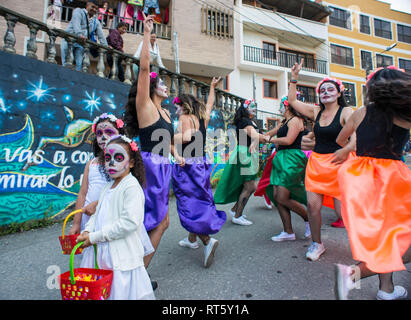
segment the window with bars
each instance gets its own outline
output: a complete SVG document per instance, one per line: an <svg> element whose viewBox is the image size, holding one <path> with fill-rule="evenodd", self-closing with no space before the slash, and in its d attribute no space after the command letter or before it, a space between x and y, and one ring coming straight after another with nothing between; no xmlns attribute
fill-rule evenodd
<svg viewBox="0 0 411 320"><path fill-rule="evenodd" d="M411 44L411 27L398 24L397 25L397 29L398 41L406 42Z"/></svg>
<svg viewBox="0 0 411 320"><path fill-rule="evenodd" d="M411 73L411 60L403 59L404 58L399 58L399 68L400 68L404 69L407 73Z"/></svg>
<svg viewBox="0 0 411 320"><path fill-rule="evenodd" d="M344 94L347 104L351 106L356 106L356 99L355 84L343 82L343 84L345 88Z"/></svg>
<svg viewBox="0 0 411 320"><path fill-rule="evenodd" d="M361 50L361 68L365 70L371 70L373 69L372 52Z"/></svg>
<svg viewBox="0 0 411 320"><path fill-rule="evenodd" d="M202 33L218 37L227 38L233 38L233 14L223 8L222 10L207 6L203 6L201 9L202 17L202 21L201 25Z"/></svg>
<svg viewBox="0 0 411 320"><path fill-rule="evenodd" d="M391 23L386 21L375 18L374 19L374 30L375 36L383 37L384 38L388 39L392 39L391 24Z"/></svg>
<svg viewBox="0 0 411 320"><path fill-rule="evenodd" d="M351 14L349 11L333 7L330 6L330 7L332 11L331 15L329 17L329 21L330 25L332 25L348 29L351 29Z"/></svg>
<svg viewBox="0 0 411 320"><path fill-rule="evenodd" d="M277 99L278 97L277 86L277 82L272 80L265 80L264 78L263 83L263 94L264 98L270 98Z"/></svg>
<svg viewBox="0 0 411 320"><path fill-rule="evenodd" d="M310 87L301 85L297 85L297 91L301 92L300 93L299 100L304 102L309 103L315 104L317 102L316 98L315 89L314 87Z"/></svg>
<svg viewBox="0 0 411 320"><path fill-rule="evenodd" d="M369 34L371 33L370 26L370 21L369 17L364 15L360 15L360 32L362 33Z"/></svg>
<svg viewBox="0 0 411 320"><path fill-rule="evenodd" d="M276 59L276 48L275 44L266 42L263 42L263 57L267 59Z"/></svg>
<svg viewBox="0 0 411 320"><path fill-rule="evenodd" d="M353 53L351 48L341 46L337 45L331 44L331 62L348 66L354 66Z"/></svg>
<svg viewBox="0 0 411 320"><path fill-rule="evenodd" d="M385 67L388 66L393 65L393 57L379 54L376 54L376 58L377 68L381 67Z"/></svg>

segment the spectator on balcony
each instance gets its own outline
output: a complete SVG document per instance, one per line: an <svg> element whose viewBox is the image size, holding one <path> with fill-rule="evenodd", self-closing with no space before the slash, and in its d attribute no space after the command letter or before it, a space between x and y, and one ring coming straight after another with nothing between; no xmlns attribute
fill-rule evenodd
<svg viewBox="0 0 411 320"><path fill-rule="evenodd" d="M107 45L107 43L100 23L96 17L96 14L98 10L97 0L88 0L85 8L77 8L73 11L72 18L66 30L66 32L74 34L84 40L90 40L96 42L95 36L96 32L98 39L101 44ZM73 53L77 71L80 71L82 68L84 48L81 44L75 42L73 45ZM68 46L66 41L64 38L61 43L61 56L63 67L66 63L66 56L68 53Z"/></svg>
<svg viewBox="0 0 411 320"><path fill-rule="evenodd" d="M103 27L105 27L107 25L108 11L108 2L104 2L103 7L98 9L99 13L98 20L99 20Z"/></svg>
<svg viewBox="0 0 411 320"><path fill-rule="evenodd" d="M122 35L126 32L128 27L126 23L125 22L121 22L117 25L117 29L110 29L109 31L109 35L107 38L107 42L110 47L119 51L124 52L123 47L123 40ZM117 64L118 76L119 80L123 82L124 80L124 71L122 65L122 61L124 60L120 57L118 57ZM111 69L113 65L113 59L111 54L107 52L107 61ZM111 78L112 73L110 72L109 78Z"/></svg>
<svg viewBox="0 0 411 320"><path fill-rule="evenodd" d="M158 67L165 68L165 66L164 66L161 58L158 44L156 42L156 34L152 33L150 37L150 65L154 65ZM140 57L143 44L143 40L139 46L135 54L134 53L134 57L140 60ZM133 64L133 70L136 80L138 77L138 66L135 64ZM157 68L156 68L152 70L155 72L159 72Z"/></svg>

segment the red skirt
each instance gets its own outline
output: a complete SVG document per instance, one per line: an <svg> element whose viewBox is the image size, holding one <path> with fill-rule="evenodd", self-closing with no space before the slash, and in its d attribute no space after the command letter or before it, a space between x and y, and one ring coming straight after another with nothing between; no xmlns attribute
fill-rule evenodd
<svg viewBox="0 0 411 320"><path fill-rule="evenodd" d="M404 163L398 160L382 159L355 156L343 163L338 173L338 181L341 189L342 215L349 239L354 259L365 263L368 269L377 273L387 273L406 269L401 258L411 245L411 171Z"/></svg>

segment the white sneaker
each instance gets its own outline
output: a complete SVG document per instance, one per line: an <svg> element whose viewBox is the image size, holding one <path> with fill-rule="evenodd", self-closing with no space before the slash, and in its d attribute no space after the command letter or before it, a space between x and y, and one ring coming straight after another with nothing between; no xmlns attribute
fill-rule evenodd
<svg viewBox="0 0 411 320"><path fill-rule="evenodd" d="M335 283L334 286L334 290L335 298L338 300L348 300L348 294L350 290L354 288L354 283L351 278L351 274L352 270L351 267L345 265L339 264L335 264L334 267L334 273L335 277L334 279Z"/></svg>
<svg viewBox="0 0 411 320"><path fill-rule="evenodd" d="M229 211L229 212L232 217L233 218L234 218L236 213L234 211L230 210ZM246 217L248 217L244 214L241 216Z"/></svg>
<svg viewBox="0 0 411 320"><path fill-rule="evenodd" d="M321 243L312 242L311 246L308 249L307 254L306 252L306 257L308 260L315 261L319 259L321 255L325 252L325 248L323 244Z"/></svg>
<svg viewBox="0 0 411 320"><path fill-rule="evenodd" d="M188 237L184 238L183 240L179 241L179 245L183 247L187 247L192 249L196 249L200 247L199 246L197 239L195 242L190 242L188 239Z"/></svg>
<svg viewBox="0 0 411 320"><path fill-rule="evenodd" d="M272 208L271 202L267 202L265 197L262 198L264 198L264 202L265 206L269 209L273 209Z"/></svg>
<svg viewBox="0 0 411 320"><path fill-rule="evenodd" d="M311 234L309 222L305 222L305 230L304 237L307 238L311 238Z"/></svg>
<svg viewBox="0 0 411 320"><path fill-rule="evenodd" d="M275 242L287 241L291 241L296 240L296 237L294 233L290 234L284 231L279 234L280 235L274 236L270 239Z"/></svg>
<svg viewBox="0 0 411 320"><path fill-rule="evenodd" d="M205 245L204 252L204 267L207 268L212 264L214 257L215 251L218 245L218 240L214 239L215 238L210 238L209 242L206 247Z"/></svg>
<svg viewBox="0 0 411 320"><path fill-rule="evenodd" d="M238 218L233 217L232 220L233 223L241 225L251 225L254 223L244 218L244 215L243 215Z"/></svg>
<svg viewBox="0 0 411 320"><path fill-rule="evenodd" d="M394 286L394 290L392 293L388 293L384 291L380 290L378 291L377 296L376 295L377 300L392 300L403 299L407 298L408 293L406 289L404 287L400 286Z"/></svg>

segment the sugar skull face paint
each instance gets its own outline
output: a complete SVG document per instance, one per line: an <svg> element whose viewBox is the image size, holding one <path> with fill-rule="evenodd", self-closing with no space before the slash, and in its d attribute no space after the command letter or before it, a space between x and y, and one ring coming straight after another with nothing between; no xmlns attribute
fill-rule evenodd
<svg viewBox="0 0 411 320"><path fill-rule="evenodd" d="M105 144L112 136L116 135L120 134L119 133L116 127L108 121L103 121L105 122L100 122L96 127L96 133L95 131L97 142L97 143L102 150L104 150Z"/></svg>
<svg viewBox="0 0 411 320"><path fill-rule="evenodd" d="M320 100L323 104L330 103L332 103L336 101L340 95L340 92L339 92L334 84L329 82L324 82L326 83L322 84L319 90Z"/></svg>
<svg viewBox="0 0 411 320"><path fill-rule="evenodd" d="M159 96L165 98L169 97L168 96L168 90L167 85L162 81L164 80L160 79L156 89L155 88L155 93Z"/></svg>
<svg viewBox="0 0 411 320"><path fill-rule="evenodd" d="M128 174L130 168L129 166L130 162L130 158L128 153L122 145L114 143L111 143L106 147L104 156L105 162L105 168L110 177L114 179L121 177Z"/></svg>

